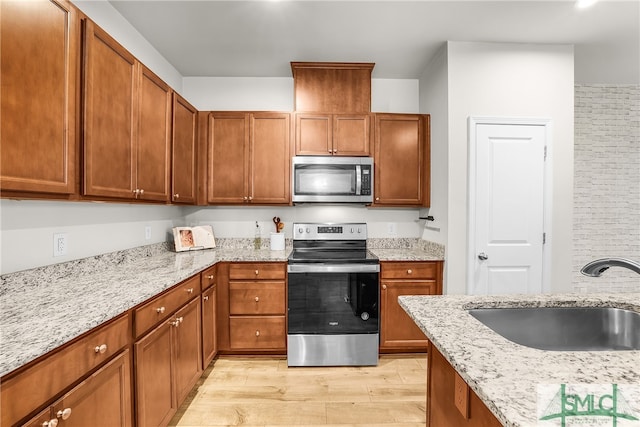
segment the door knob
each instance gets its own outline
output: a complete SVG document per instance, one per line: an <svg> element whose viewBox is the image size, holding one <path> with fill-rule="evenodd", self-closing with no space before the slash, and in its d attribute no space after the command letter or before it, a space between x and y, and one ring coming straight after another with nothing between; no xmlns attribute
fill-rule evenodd
<svg viewBox="0 0 640 427"><path fill-rule="evenodd" d="M482 261L486 260L488 259L488 255L486 253L482 252L478 254L478 259Z"/></svg>

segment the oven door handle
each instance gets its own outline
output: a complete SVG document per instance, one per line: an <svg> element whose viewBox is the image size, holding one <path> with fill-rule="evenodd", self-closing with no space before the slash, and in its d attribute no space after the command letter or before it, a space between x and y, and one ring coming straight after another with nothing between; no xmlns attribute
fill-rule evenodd
<svg viewBox="0 0 640 427"><path fill-rule="evenodd" d="M287 269L288 273L376 273L380 271L380 264L335 264L313 263L307 264L289 264Z"/></svg>

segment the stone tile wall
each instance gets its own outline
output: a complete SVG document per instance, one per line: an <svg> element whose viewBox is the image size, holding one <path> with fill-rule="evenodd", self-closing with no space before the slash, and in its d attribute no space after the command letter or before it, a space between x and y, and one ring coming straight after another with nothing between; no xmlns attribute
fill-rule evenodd
<svg viewBox="0 0 640 427"><path fill-rule="evenodd" d="M640 276L626 269L611 268L598 278L589 278L578 273L582 266L593 259L614 256L630 258L640 262L640 85L575 85L575 134L573 256L573 289L580 292L640 291Z"/></svg>

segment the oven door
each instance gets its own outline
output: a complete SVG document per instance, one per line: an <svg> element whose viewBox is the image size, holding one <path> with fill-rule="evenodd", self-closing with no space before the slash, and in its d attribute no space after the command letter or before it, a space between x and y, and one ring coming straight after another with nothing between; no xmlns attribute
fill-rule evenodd
<svg viewBox="0 0 640 427"><path fill-rule="evenodd" d="M378 359L379 337L379 264L330 265L309 263L311 264L290 264L288 268L288 311L287 358L289 366L349 366L376 365Z"/></svg>
<svg viewBox="0 0 640 427"><path fill-rule="evenodd" d="M379 265L356 264L351 265L312 264L289 265L288 284L288 334L370 334L379 332L379 287L378 283Z"/></svg>

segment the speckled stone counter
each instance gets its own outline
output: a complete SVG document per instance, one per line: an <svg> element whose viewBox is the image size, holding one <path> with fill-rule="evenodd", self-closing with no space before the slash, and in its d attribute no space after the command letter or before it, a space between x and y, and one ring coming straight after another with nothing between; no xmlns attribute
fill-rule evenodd
<svg viewBox="0 0 640 427"><path fill-rule="evenodd" d="M267 247L257 250L240 245L207 250L177 253L169 250L167 244L158 244L5 275L0 278L0 377L8 373L151 298L163 291L211 266L217 262L228 261L286 261L290 250L270 251Z"/></svg>
<svg viewBox="0 0 640 427"><path fill-rule="evenodd" d="M399 302L425 334L504 426L537 426L537 384L585 383L598 384L629 384L640 385L640 351L543 351L519 345L505 339L468 314L467 309L486 307L496 308L532 306L599 306L616 307L640 312L640 293L622 293L618 294L587 294L504 296L400 296ZM640 402L640 395L626 396L627 401ZM634 408L637 413L640 408Z"/></svg>
<svg viewBox="0 0 640 427"><path fill-rule="evenodd" d="M367 240L367 248L382 261L436 261L443 260L445 251L444 246L433 242L426 241L421 239L401 238L375 238Z"/></svg>

